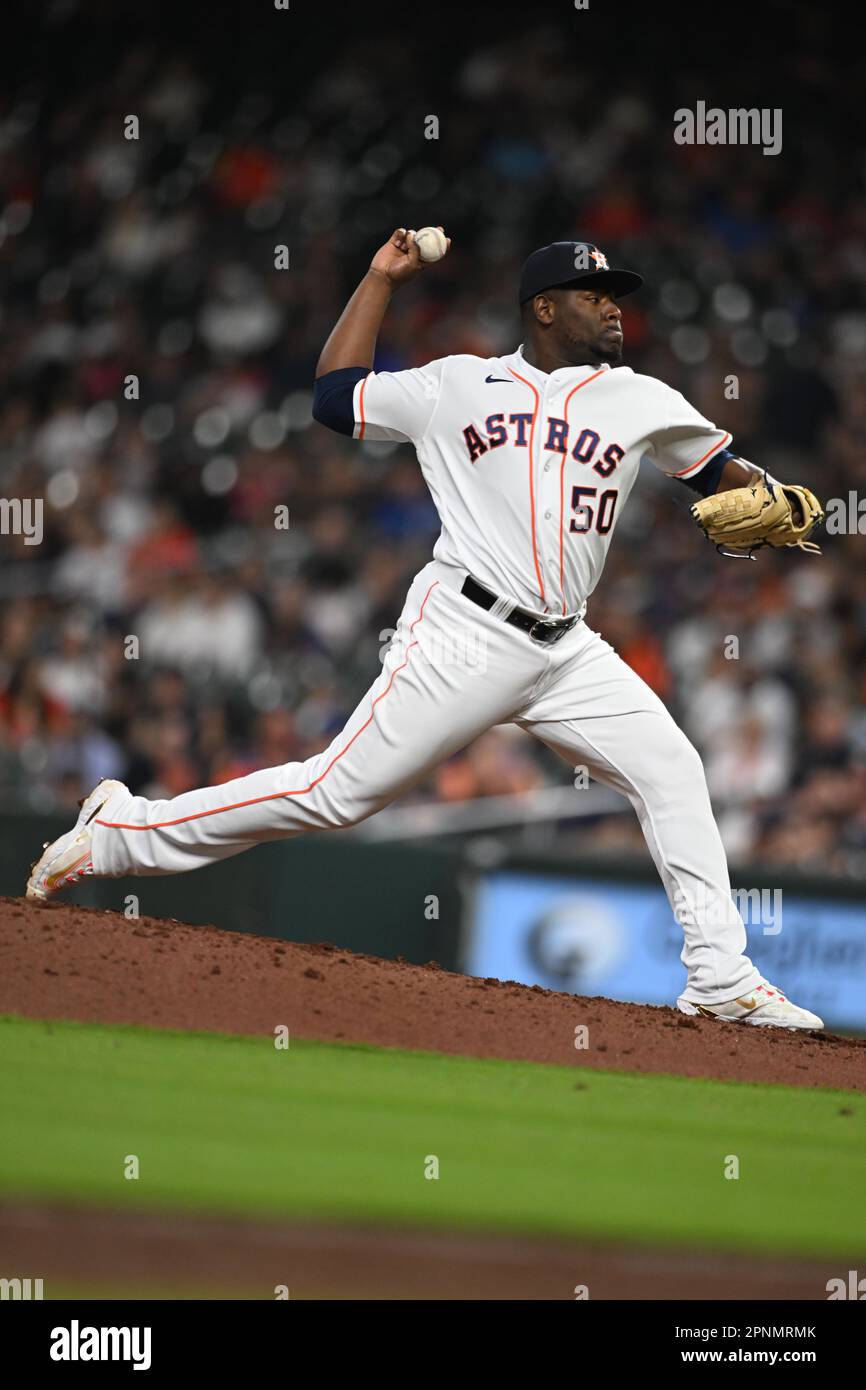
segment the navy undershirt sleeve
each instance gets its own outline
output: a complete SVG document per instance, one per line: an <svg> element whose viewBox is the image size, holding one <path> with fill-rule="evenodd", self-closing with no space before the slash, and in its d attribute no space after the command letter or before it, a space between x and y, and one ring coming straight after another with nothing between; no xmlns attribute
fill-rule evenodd
<svg viewBox="0 0 866 1390"><path fill-rule="evenodd" d="M677 479L683 484L704 497L714 494L717 490L725 464L730 459L739 457L728 449L721 449L703 469L692 478L688 479Z"/></svg>
<svg viewBox="0 0 866 1390"><path fill-rule="evenodd" d="M354 433L355 423L353 409L354 386L371 372L371 368L350 367L332 371L323 375L315 380L312 413L315 420L333 430L352 437Z"/></svg>

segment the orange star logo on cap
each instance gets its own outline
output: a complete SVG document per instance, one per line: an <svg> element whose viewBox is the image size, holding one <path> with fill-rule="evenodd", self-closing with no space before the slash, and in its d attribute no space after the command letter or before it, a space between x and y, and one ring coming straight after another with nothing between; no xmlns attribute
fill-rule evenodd
<svg viewBox="0 0 866 1390"><path fill-rule="evenodd" d="M601 251L596 248L590 252L590 256L594 261L597 269L609 269L607 258Z"/></svg>

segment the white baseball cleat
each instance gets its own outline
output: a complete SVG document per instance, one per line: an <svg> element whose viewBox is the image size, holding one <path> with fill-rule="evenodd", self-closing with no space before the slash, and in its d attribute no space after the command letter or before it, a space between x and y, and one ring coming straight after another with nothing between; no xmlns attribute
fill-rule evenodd
<svg viewBox="0 0 866 1390"><path fill-rule="evenodd" d="M93 873L92 858L92 837L90 823L108 801L118 792L129 794L127 786L117 780L105 779L100 782L88 796L81 801L79 817L74 827L53 842L46 842L41 856L33 863L26 889L26 898L31 901L44 902L64 888Z"/></svg>
<svg viewBox="0 0 866 1390"><path fill-rule="evenodd" d="M693 1002L681 996L677 1001L677 1007L683 1014L718 1018L728 1021L736 1021L758 1026L766 1026L805 1030L819 1030L824 1028L823 1020L814 1013L796 1006L766 980L762 980L751 992L739 998L720 1004L705 1005Z"/></svg>

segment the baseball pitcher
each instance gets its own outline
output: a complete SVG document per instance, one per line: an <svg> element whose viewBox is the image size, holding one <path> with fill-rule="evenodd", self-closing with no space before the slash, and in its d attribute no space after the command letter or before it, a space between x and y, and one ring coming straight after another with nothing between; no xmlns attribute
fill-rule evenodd
<svg viewBox="0 0 866 1390"><path fill-rule="evenodd" d="M726 860L698 755L658 697L583 618L643 457L696 492L694 518L719 549L742 556L763 545L816 549L807 538L824 514L809 490L781 484L731 450L731 438L666 384L622 366L621 298L641 287L640 275L611 267L597 246L561 241L534 251L522 267L519 290L523 342L503 357L450 356L398 373L373 371L376 340L393 292L427 269L413 232L398 228L377 253L320 354L313 413L321 424L355 439L411 442L442 522L432 560L414 577L381 672L332 744L311 758L163 800L145 800L117 781L103 781L84 799L76 826L47 847L32 869L26 896L42 902L84 876L167 875L193 870L268 840L355 825L406 792L435 766L496 724L511 722L630 800L684 936L685 987L676 1004L683 1013L795 1029L822 1029L822 1019L789 1001L746 956L746 928L732 901Z"/></svg>

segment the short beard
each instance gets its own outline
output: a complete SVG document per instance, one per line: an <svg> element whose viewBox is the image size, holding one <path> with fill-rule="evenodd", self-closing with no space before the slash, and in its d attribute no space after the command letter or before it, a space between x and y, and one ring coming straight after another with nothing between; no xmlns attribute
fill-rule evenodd
<svg viewBox="0 0 866 1390"><path fill-rule="evenodd" d="M623 352L623 344L621 340L616 346L611 349L596 347L595 353L599 361L613 366L622 361Z"/></svg>
<svg viewBox="0 0 866 1390"><path fill-rule="evenodd" d="M568 345L568 351L574 365L593 364L608 364L612 366L617 364L622 360L623 350L622 341L611 348L603 347L599 342L589 343L584 340L570 339Z"/></svg>

